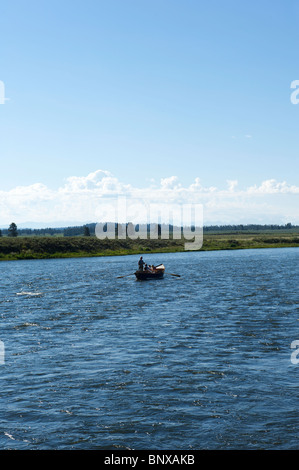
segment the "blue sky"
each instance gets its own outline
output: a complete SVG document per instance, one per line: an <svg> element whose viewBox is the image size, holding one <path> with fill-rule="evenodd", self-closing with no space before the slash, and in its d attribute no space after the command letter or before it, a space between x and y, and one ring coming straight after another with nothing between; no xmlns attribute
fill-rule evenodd
<svg viewBox="0 0 299 470"><path fill-rule="evenodd" d="M294 209L298 198L298 137L299 107L290 102L290 83L299 78L298 59L299 35L298 31L299 5L297 1L247 1L143 0L76 1L13 0L1 5L0 28L0 80L4 83L7 100L0 108L0 191L4 199L18 187L36 187L37 183L52 191L59 191L71 177L86 178L99 170L110 172L116 182L146 190L172 177L177 177L182 187L189 188L197 177L204 188L216 187L220 192L227 187L227 181L237 181L242 195L250 187L265 187L262 182L271 181L275 192L290 193ZM280 224L284 213L282 205L280 212L264 218ZM22 221L32 220L35 201L31 200L31 214L22 213ZM6 224L14 214L12 206L2 217ZM288 214L295 223L295 211ZM228 220L215 215L215 221ZM71 220L76 219L76 204Z"/></svg>

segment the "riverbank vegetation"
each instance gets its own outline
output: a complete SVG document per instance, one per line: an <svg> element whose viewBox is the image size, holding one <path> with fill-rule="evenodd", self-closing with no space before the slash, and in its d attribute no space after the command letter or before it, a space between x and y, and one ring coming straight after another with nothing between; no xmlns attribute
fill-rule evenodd
<svg viewBox="0 0 299 470"><path fill-rule="evenodd" d="M0 237L0 260L36 259L57 258L82 257L138 254L176 252L185 251L184 246L185 240L141 239L133 240L129 238L123 240L117 239L113 240L109 239L101 240L94 236L36 236L31 235L14 237L4 236ZM270 248L277 247L299 247L299 229L285 230L248 231L244 230L204 231L203 245L200 251Z"/></svg>

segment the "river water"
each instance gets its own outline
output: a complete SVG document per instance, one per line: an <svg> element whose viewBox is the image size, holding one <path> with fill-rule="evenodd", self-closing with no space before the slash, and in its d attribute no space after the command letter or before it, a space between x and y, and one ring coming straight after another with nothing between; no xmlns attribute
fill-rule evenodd
<svg viewBox="0 0 299 470"><path fill-rule="evenodd" d="M180 278L167 274L163 280L136 281L133 275L118 280L116 276L134 273L139 256L19 261L1 262L0 314L2 355L0 367L0 449L146 449L150 450L253 449L299 449L299 366L295 348L291 350L291 343L299 339L299 248L272 249L144 255L145 261L151 264L165 263L167 272L181 274Z"/></svg>

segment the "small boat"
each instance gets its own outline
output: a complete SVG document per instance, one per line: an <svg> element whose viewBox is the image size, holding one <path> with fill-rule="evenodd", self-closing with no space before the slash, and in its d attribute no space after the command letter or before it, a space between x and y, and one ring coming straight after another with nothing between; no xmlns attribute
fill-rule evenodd
<svg viewBox="0 0 299 470"><path fill-rule="evenodd" d="M159 279L163 278L165 270L165 268L163 264L154 267L154 269L148 269L143 271L139 271L141 270L135 272L135 275L138 280L155 279Z"/></svg>

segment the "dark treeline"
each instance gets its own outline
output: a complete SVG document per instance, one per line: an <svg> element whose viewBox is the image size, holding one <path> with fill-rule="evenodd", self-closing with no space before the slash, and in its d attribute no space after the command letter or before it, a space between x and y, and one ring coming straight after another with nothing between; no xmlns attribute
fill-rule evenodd
<svg viewBox="0 0 299 470"><path fill-rule="evenodd" d="M63 234L64 229L56 228L33 229L28 228L20 229L18 227L17 234L23 236L50 236L59 234ZM1 229L2 235L2 236L6 236L10 235L8 229Z"/></svg>
<svg viewBox="0 0 299 470"><path fill-rule="evenodd" d="M235 225L218 225L204 226L204 231L209 232L226 232L230 231L239 232L245 231L248 232L276 230L282 230L299 229L299 225L293 225L290 223L284 224L286 225L268 224L263 225L257 224L249 224L245 225L241 224Z"/></svg>
<svg viewBox="0 0 299 470"><path fill-rule="evenodd" d="M29 228L17 229L18 236L62 236L66 237L81 236L95 236L95 231L96 223L92 223L79 226L74 226L58 228L50 228L33 229ZM284 225L272 224L259 225L261 224L249 224L245 225L241 224L235 225L211 225L202 227L205 233L217 232L221 233L236 232L252 232L271 231L275 230L279 231L284 230L298 230L299 226L288 223ZM9 228L0 230L0 236L10 236ZM172 234L173 226L169 224L169 232ZM158 233L160 236L161 230L161 226L159 223L158 228ZM115 231L117 237L117 224L115 224ZM149 225L147 225L147 230L149 233ZM136 227L138 230L138 225Z"/></svg>
<svg viewBox="0 0 299 470"><path fill-rule="evenodd" d="M19 227L17 231L19 236L72 236L95 235L95 228L96 224L95 223L91 224L88 224L80 226L67 227L59 228L50 228L35 229L27 228L21 229ZM2 236L9 236L9 229L1 229Z"/></svg>
<svg viewBox="0 0 299 470"><path fill-rule="evenodd" d="M95 234L95 229L96 223L91 223L93 224L88 224L81 226L65 227L67 228L62 229L63 233L63 236L67 237L74 236L94 236Z"/></svg>

